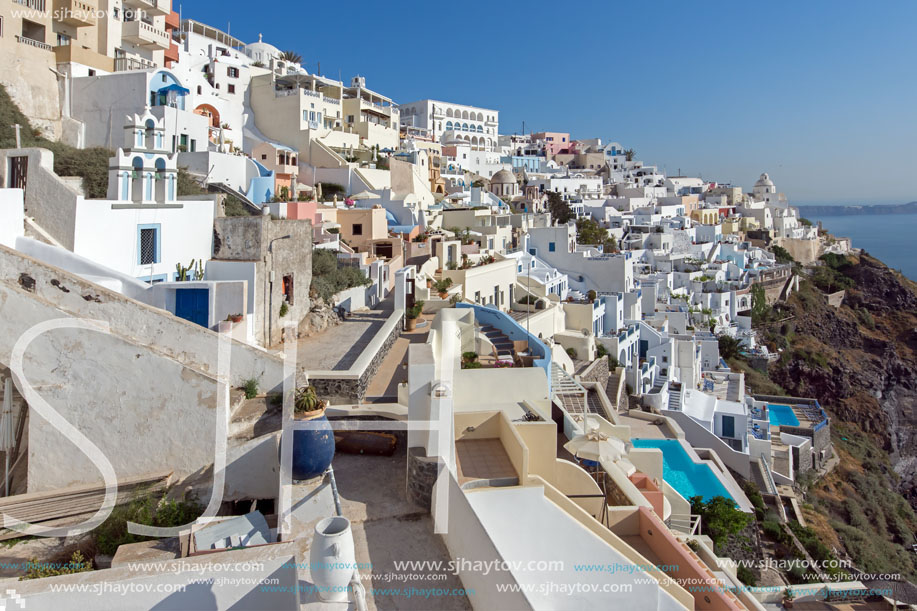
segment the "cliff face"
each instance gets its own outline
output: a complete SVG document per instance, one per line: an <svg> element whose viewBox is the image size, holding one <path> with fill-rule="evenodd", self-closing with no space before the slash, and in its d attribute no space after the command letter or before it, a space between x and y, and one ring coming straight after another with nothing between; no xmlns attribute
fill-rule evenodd
<svg viewBox="0 0 917 611"><path fill-rule="evenodd" d="M782 387L789 395L817 398L831 416L834 446L840 459L837 469L805 491L806 517L825 539L866 572L898 572L917 579L917 556L908 550L917 531L917 397L917 292L914 284L867 255L830 260L828 265L808 271L799 291L774 309L758 333L771 348L780 348L782 357L767 370L769 381ZM819 287L829 293L847 286L843 302L839 308L831 307Z"/></svg>
<svg viewBox="0 0 917 611"><path fill-rule="evenodd" d="M817 397L838 419L854 424L864 432L876 435L889 456L891 466L900 477L899 490L917 509L917 299L912 284L877 260L865 255L852 258L837 271L855 285L847 291L842 306L837 309L830 306L813 290L804 290L789 301L785 312L793 317L788 352L769 372L771 378L793 395Z"/></svg>

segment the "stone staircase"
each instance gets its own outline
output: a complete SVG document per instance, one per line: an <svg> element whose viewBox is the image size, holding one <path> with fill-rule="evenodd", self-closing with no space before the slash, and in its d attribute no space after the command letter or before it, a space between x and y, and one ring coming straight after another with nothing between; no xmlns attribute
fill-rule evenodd
<svg viewBox="0 0 917 611"><path fill-rule="evenodd" d="M493 345L496 351L498 360L504 360L513 361L515 354L514 343L502 331L491 326L481 326L480 331Z"/></svg>
<svg viewBox="0 0 917 611"><path fill-rule="evenodd" d="M669 389L668 410L679 411L681 410L681 391L680 387L677 388L670 385Z"/></svg>

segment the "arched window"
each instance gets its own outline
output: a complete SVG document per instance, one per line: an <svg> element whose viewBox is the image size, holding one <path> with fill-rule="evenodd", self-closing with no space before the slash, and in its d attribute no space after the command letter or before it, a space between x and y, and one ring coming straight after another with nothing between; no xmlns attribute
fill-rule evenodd
<svg viewBox="0 0 917 611"><path fill-rule="evenodd" d="M478 125L476 129L477 133L483 133L483 127L480 125Z"/></svg>
<svg viewBox="0 0 917 611"><path fill-rule="evenodd" d="M467 119L469 118L469 114L467 110L463 110L465 111L462 111L462 115L461 118L463 119Z"/></svg>
<svg viewBox="0 0 917 611"><path fill-rule="evenodd" d="M155 147L154 138L154 133L155 123L152 119L148 119L145 124L145 148L149 149L153 149Z"/></svg>
<svg viewBox="0 0 917 611"><path fill-rule="evenodd" d="M446 124L446 131L451 131L453 128L453 124L451 121L447 121Z"/></svg>
<svg viewBox="0 0 917 611"><path fill-rule="evenodd" d="M453 117L453 111L450 107L446 112L446 117L449 118Z"/></svg>
<svg viewBox="0 0 917 611"><path fill-rule="evenodd" d="M479 112L478 114L477 112L477 116L476 120L480 121L484 121L483 114Z"/></svg>
<svg viewBox="0 0 917 611"><path fill-rule="evenodd" d="M463 123L462 126L463 131L469 131L469 127L467 123Z"/></svg>
<svg viewBox="0 0 917 611"><path fill-rule="evenodd" d="M478 140L477 136L472 136L471 141L472 145L478 145Z"/></svg>
<svg viewBox="0 0 917 611"><path fill-rule="evenodd" d="M133 158L131 165L132 166L131 181L131 199L134 201L142 201L143 197L143 160L139 155Z"/></svg>

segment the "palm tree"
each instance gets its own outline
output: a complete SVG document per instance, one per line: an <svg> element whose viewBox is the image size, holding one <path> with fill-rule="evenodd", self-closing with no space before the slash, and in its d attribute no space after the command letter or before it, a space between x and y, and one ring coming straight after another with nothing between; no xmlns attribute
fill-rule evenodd
<svg viewBox="0 0 917 611"><path fill-rule="evenodd" d="M288 50L281 53L281 59L292 63L301 64L302 62L302 56L294 51Z"/></svg>
<svg viewBox="0 0 917 611"><path fill-rule="evenodd" d="M633 161L635 154L635 149L631 148L624 151L626 161Z"/></svg>

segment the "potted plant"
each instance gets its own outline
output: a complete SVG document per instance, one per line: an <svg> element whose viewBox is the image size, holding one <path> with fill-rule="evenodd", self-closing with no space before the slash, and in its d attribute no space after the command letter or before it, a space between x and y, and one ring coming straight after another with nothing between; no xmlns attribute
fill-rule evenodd
<svg viewBox="0 0 917 611"><path fill-rule="evenodd" d="M424 301L419 300L415 302L415 304L406 310L406 331L412 331L416 329L416 322L422 312Z"/></svg>
<svg viewBox="0 0 917 611"><path fill-rule="evenodd" d="M239 323L243 320L243 316L240 312L236 314L232 314L227 317L227 320L233 323Z"/></svg>
<svg viewBox="0 0 917 611"><path fill-rule="evenodd" d="M782 605L786 608L793 608L793 601L795 597L793 591L788 588L786 588L783 593Z"/></svg>
<svg viewBox="0 0 917 611"><path fill-rule="evenodd" d="M428 289L431 289L433 286L433 279L428 277L426 280L426 285Z"/></svg>
<svg viewBox="0 0 917 611"><path fill-rule="evenodd" d="M309 421L309 426L301 428L294 428L293 434L292 479L303 480L321 476L332 462L335 450L335 444L333 430L325 414L327 402L320 398L314 386L308 385L296 389L294 393L294 419L300 421Z"/></svg>
<svg viewBox="0 0 917 611"><path fill-rule="evenodd" d="M434 283L433 287L436 291L441 299L446 299L448 295L448 289L452 286L453 282L451 278L442 278Z"/></svg>

